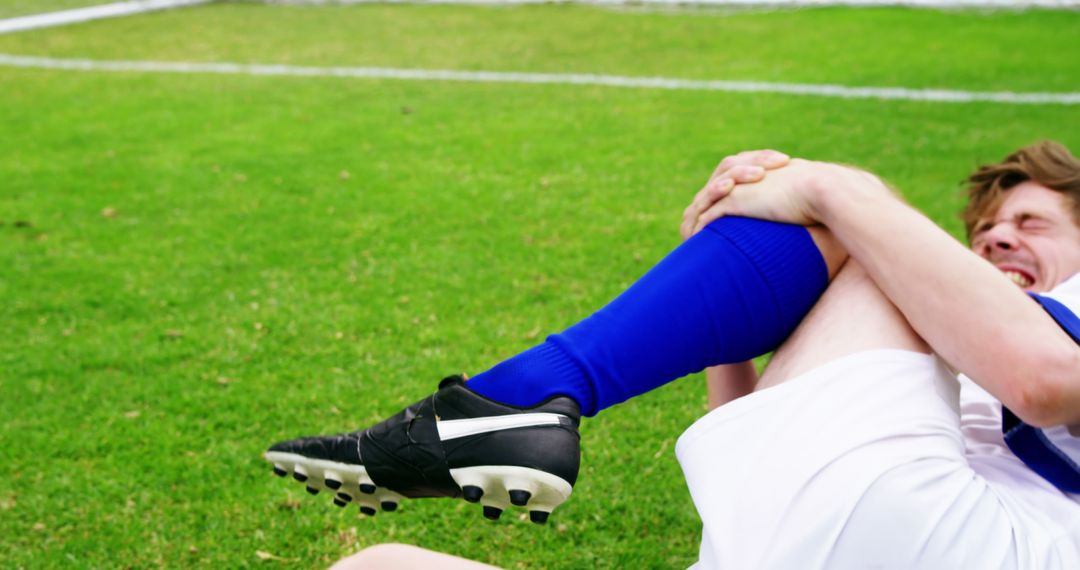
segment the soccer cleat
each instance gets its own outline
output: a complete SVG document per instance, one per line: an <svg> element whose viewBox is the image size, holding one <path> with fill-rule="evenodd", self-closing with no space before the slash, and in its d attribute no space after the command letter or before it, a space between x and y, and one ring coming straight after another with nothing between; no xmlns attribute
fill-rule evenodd
<svg viewBox="0 0 1080 570"><path fill-rule="evenodd" d="M359 504L362 513L373 517L379 509L393 512L402 498L452 497L483 505L483 516L496 521L509 505L526 507L534 524L544 524L550 513L570 496L579 469L580 441L578 430L580 414L576 401L559 395L533 407L521 408L498 403L469 390L460 375L443 379L437 392L394 416L367 429L351 433L295 439L274 445L264 454L278 476L291 474L316 492L324 487L336 492L335 502L344 502L344 496Z"/></svg>

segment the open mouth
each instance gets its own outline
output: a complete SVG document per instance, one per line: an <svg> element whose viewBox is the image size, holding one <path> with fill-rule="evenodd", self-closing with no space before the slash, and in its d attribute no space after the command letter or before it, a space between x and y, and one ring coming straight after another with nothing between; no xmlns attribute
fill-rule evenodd
<svg viewBox="0 0 1080 570"><path fill-rule="evenodd" d="M1023 288L1031 287L1034 283L1034 278L1026 273L1024 272L1012 269L1003 269L1003 274L1016 284Z"/></svg>

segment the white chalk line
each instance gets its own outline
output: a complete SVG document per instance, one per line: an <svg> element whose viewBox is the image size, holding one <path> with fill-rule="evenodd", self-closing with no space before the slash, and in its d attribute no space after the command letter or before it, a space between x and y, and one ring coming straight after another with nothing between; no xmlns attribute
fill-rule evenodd
<svg viewBox="0 0 1080 570"><path fill-rule="evenodd" d="M365 67L321 67L263 64L172 62L71 59L0 54L0 66L26 68L94 72L125 72L314 77L532 84L584 85L626 88L784 94L855 99L877 99L952 103L989 102L1007 104L1048 104L1071 105L1080 104L1080 92L1038 92L974 91L939 89L912 89L900 87L847 86L831 84L810 84L752 81L700 80L657 77L638 77L613 75L441 70Z"/></svg>
<svg viewBox="0 0 1080 570"><path fill-rule="evenodd" d="M152 11L191 6L207 3L211 0L132 0L128 1L41 14L11 18L0 20L0 34L85 22L99 19L126 16Z"/></svg>

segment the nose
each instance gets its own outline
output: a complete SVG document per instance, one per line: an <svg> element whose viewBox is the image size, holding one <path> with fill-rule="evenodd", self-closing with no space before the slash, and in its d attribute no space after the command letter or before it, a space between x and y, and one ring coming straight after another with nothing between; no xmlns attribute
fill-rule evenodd
<svg viewBox="0 0 1080 570"><path fill-rule="evenodd" d="M981 249L988 253L992 251L1009 251L1018 248L1018 240L1013 223L1003 221L996 223L991 227L983 232L979 239Z"/></svg>

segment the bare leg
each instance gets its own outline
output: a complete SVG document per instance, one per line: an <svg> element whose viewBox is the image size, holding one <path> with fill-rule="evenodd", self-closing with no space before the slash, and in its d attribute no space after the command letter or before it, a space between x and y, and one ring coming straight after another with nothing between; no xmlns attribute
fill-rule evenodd
<svg viewBox="0 0 1080 570"><path fill-rule="evenodd" d="M499 570L495 567L458 557L404 544L379 544L365 549L334 564L330 570L429 570L433 569L444 570Z"/></svg>
<svg viewBox="0 0 1080 570"><path fill-rule="evenodd" d="M844 356L871 349L890 348L930 353L931 349L914 331L900 312L876 286L862 267L852 260L847 262L815 306L792 335L776 353L757 386L758 390L770 387Z"/></svg>

